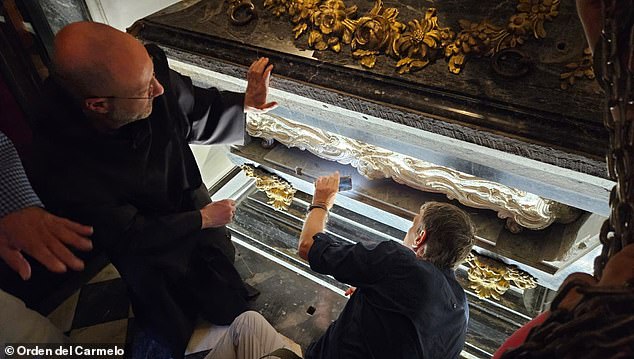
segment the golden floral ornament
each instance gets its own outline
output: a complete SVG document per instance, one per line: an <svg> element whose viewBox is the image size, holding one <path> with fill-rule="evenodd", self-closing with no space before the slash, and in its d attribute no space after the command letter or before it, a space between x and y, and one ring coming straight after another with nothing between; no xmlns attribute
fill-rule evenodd
<svg viewBox="0 0 634 359"><path fill-rule="evenodd" d="M352 56L359 60L360 64L366 67L371 68L375 66L377 56L383 52L390 55L392 50L391 42L398 38L401 32L405 29L405 25L397 21L398 9L394 8L384 8L382 0L376 0L375 5L369 13L355 21L356 26L351 43L351 47L353 51Z"/></svg>
<svg viewBox="0 0 634 359"><path fill-rule="evenodd" d="M524 44L526 38L530 27L530 22L529 15L525 13L520 13L514 15L511 17L507 26L507 31L504 35L503 41L499 41L496 47L496 51L509 47L513 48L518 46Z"/></svg>
<svg viewBox="0 0 634 359"><path fill-rule="evenodd" d="M292 203L296 190L290 183L283 179L267 172L261 169L245 163L244 165L240 166L247 176L256 179L255 185L259 190L264 191L269 199L267 203L273 206L277 210L287 210Z"/></svg>
<svg viewBox="0 0 634 359"><path fill-rule="evenodd" d="M496 52L504 48L511 47L515 47L524 43L530 32L533 33L534 38L539 39L546 37L546 32L544 26L546 20L552 21L558 14L559 0L521 0L517 7L517 13L510 18L507 26L508 34L497 46Z"/></svg>
<svg viewBox="0 0 634 359"><path fill-rule="evenodd" d="M357 5L346 6L344 0L264 0L265 7L278 17L287 14L294 25L293 30L296 39L308 32L308 45L313 49L341 52L343 44L350 44L353 58L357 59L365 67L372 68L376 65L377 57L381 55L391 56L397 59L396 67L401 74L424 68L442 54L448 62L449 72L460 74L470 56L492 56L504 49L522 45L531 37L542 40L546 35L544 24L558 16L560 0L518 0L516 11L508 20L505 25L499 26L486 19L479 21L459 20L460 31L454 36L455 32L450 28L439 28L435 9L428 9L423 19L409 20L406 25L397 20L399 12L397 8L385 8L382 0L375 0L373 9L356 19Z"/></svg>
<svg viewBox="0 0 634 359"><path fill-rule="evenodd" d="M593 67L593 60L592 53L589 47L586 47L584 50L583 55L580 61L571 63L565 65L566 70L560 74L560 85L561 89L565 90L574 85L575 81L579 79L585 78L589 80L595 80L595 75Z"/></svg>
<svg viewBox="0 0 634 359"><path fill-rule="evenodd" d="M312 14L317 11L321 0L293 0L290 6L288 12L291 17L291 22L296 25L293 29L294 34L296 39L298 38L310 27Z"/></svg>
<svg viewBox="0 0 634 359"><path fill-rule="evenodd" d="M309 46L318 50L325 50L329 48L336 52L341 52L341 43L350 44L355 25L348 19L355 14L357 10L357 6L347 8L342 0L327 0L324 4L320 5L318 10L314 12L311 18L314 29L310 31L308 42Z"/></svg>
<svg viewBox="0 0 634 359"><path fill-rule="evenodd" d="M424 19L420 20L416 19L409 22L405 32L398 37L393 43L393 52L396 57L400 59L396 65L400 73L407 73L413 70L418 70L423 68L430 63L443 55L442 49L452 42L455 34L449 27L441 28L438 24L437 12L435 8L430 8L426 11Z"/></svg>
<svg viewBox="0 0 634 359"><path fill-rule="evenodd" d="M480 255L473 252L467 257L466 262L469 267L467 273L470 286L480 298L491 298L499 300L504 293L510 289L511 282L515 286L521 289L528 289L537 287L537 279L525 272L512 265L508 265L500 261Z"/></svg>
<svg viewBox="0 0 634 359"><path fill-rule="evenodd" d="M532 30L534 37L538 39L546 37L546 32L544 28L544 24L545 20L552 21L554 17L558 16L559 0L521 0L517 8L517 9L520 14L526 14L527 26Z"/></svg>
<svg viewBox="0 0 634 359"><path fill-rule="evenodd" d="M456 37L455 41L445 48L445 55L449 62L449 68L450 72L457 74L464 68L468 56L472 55L483 56L489 56L493 54L496 48L495 44L499 44L508 34L506 30L493 24L488 20L484 20L479 23L471 22L467 20L460 20L459 23L462 29Z"/></svg>
<svg viewBox="0 0 634 359"><path fill-rule="evenodd" d="M551 21L558 15L559 0L520 0L515 14L511 16L505 28L499 27L486 20L476 23L465 20L460 20L461 31L454 42L446 47L445 54L449 62L449 68L450 72L457 74L463 69L468 56L474 55L483 56L491 56L506 48L513 48L523 44L531 32L536 39L542 39L547 35L543 25L546 20Z"/></svg>
<svg viewBox="0 0 634 359"><path fill-rule="evenodd" d="M288 12L288 10L293 0L265 0L263 6L264 4L264 8L270 10L275 16L279 17Z"/></svg>

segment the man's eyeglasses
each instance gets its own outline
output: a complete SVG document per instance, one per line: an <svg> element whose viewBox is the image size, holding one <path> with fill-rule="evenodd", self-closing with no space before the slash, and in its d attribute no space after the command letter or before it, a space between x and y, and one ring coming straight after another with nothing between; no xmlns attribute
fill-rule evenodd
<svg viewBox="0 0 634 359"><path fill-rule="evenodd" d="M158 81L156 78L154 73L153 72L152 77L148 91L148 95L144 97L131 97L109 96L91 96L87 98L97 98L116 99L120 99L141 100L149 100L154 98L154 91L155 87L154 84Z"/></svg>

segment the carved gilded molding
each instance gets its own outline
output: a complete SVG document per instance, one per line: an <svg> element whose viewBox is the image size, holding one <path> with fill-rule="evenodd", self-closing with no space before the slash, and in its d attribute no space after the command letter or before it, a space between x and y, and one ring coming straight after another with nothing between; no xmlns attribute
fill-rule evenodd
<svg viewBox="0 0 634 359"><path fill-rule="evenodd" d="M593 67L593 60L592 53L589 47L585 47L583 54L579 61L570 63L565 66L566 70L560 74L560 87L565 90L574 85L576 80L585 78L588 80L595 80L595 75Z"/></svg>
<svg viewBox="0 0 634 359"><path fill-rule="evenodd" d="M506 264L497 260L480 255L476 253L472 252L465 261L469 268L467 272L470 286L480 298L491 298L499 300L504 293L510 288L511 283L515 286L521 289L528 289L537 287L537 279L514 266Z"/></svg>
<svg viewBox="0 0 634 359"><path fill-rule="evenodd" d="M393 42L392 49L393 53L399 60L396 65L400 73L407 73L414 70L422 69L432 61L444 55L445 48L453 41L455 34L449 27L439 27L436 9L431 8L426 11L424 19L418 20L416 19L408 22L406 31Z"/></svg>
<svg viewBox="0 0 634 359"><path fill-rule="evenodd" d="M531 36L538 40L546 37L544 26L545 20L552 21L558 14L559 0L520 0L516 8L516 13L509 18L506 27L497 26L486 19L479 22L472 22L468 20L460 20L459 23L462 30L457 35L454 42L445 48L445 55L449 62L449 70L453 73L460 73L468 57L472 55L483 56L491 56L504 49L518 47L528 40Z"/></svg>
<svg viewBox="0 0 634 359"><path fill-rule="evenodd" d="M264 7L278 17L287 16L294 26L293 31L296 39L308 32L308 46L319 51L330 50L340 53L343 44L349 44L354 58L362 65L369 68L375 67L378 55L387 55L397 60L396 66L400 74L421 69L436 60L444 58L448 63L449 71L458 75L470 56L491 56L504 49L518 47L531 38L542 39L547 35L543 24L558 15L560 0L519 0L515 13L510 17L505 26L496 25L486 19L479 22L464 20L459 21L460 30L457 34L452 28L439 26L436 8L427 8L422 19L413 19L403 23L398 20L399 9L395 8L385 7L382 0L375 0L374 6L368 13L357 16L357 5L348 6L344 0L264 0Z"/></svg>
<svg viewBox="0 0 634 359"><path fill-rule="evenodd" d="M290 183L274 175L248 164L245 164L240 166L247 176L250 177L255 178L256 182L255 185L259 190L264 191L269 199L268 203L278 210L287 210L291 204L296 190Z"/></svg>
<svg viewBox="0 0 634 359"><path fill-rule="evenodd" d="M359 141L311 127L270 114L248 114L247 119L247 131L252 136L267 139L274 139L288 147L296 147L302 150L306 150L322 158L355 167L361 175L369 179L390 178L399 183L424 191L441 193L469 207L488 209L496 211L499 217L523 227L536 230L545 228L554 222L569 223L578 217L580 211L554 201L454 170L397 153Z"/></svg>

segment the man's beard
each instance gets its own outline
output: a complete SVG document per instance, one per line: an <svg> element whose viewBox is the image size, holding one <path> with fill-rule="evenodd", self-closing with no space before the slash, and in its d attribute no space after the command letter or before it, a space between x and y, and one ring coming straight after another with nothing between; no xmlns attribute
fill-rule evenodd
<svg viewBox="0 0 634 359"><path fill-rule="evenodd" d="M111 115L110 121L114 124L116 128L119 128L136 121L144 119L149 117L152 112L152 102L149 102L148 106L143 110L145 111L135 114L130 114L129 112L123 111L116 107L114 109Z"/></svg>

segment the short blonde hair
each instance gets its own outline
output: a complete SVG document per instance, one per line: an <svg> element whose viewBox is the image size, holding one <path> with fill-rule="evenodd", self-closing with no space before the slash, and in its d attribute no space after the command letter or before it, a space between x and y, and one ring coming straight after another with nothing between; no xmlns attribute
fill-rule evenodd
<svg viewBox="0 0 634 359"><path fill-rule="evenodd" d="M425 251L423 258L440 268L445 268L456 269L466 258L470 252L475 241L474 228L473 224L469 216L464 211L453 205L447 203L437 202L427 202L421 206L420 210L421 218L421 222L419 232L426 231Z"/></svg>

